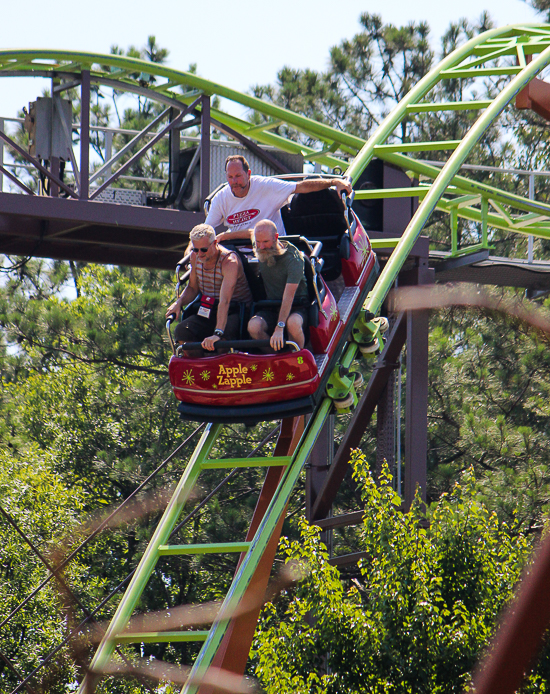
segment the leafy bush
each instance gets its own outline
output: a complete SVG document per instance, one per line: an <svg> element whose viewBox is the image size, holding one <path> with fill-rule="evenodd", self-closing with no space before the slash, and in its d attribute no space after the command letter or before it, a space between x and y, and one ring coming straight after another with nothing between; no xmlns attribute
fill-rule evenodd
<svg viewBox="0 0 550 694"><path fill-rule="evenodd" d="M306 564L310 571L283 608L270 604L265 608L255 644L256 673L268 694L390 692L460 692L470 684L470 673L494 629L499 611L510 596L531 549L524 537L511 534L476 498L476 482L471 472L424 515L419 499L408 513L401 512L401 500L392 489L391 478L386 468L378 485L373 478L363 455L355 454L355 479L361 484L365 513L361 533L362 549L367 555L360 563L361 579L345 585L319 538L320 530L302 521L299 542L282 541L282 549L287 561L296 560Z"/></svg>

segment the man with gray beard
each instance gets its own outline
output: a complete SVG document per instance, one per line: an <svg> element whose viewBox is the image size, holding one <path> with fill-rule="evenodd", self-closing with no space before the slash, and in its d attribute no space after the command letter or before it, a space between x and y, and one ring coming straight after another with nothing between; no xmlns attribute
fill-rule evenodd
<svg viewBox="0 0 550 694"><path fill-rule="evenodd" d="M304 270L304 260L299 250L292 244L287 241L280 241L276 226L271 220L262 220L255 225L254 230L245 230L230 232L224 232L217 237L218 241L228 241L234 238L248 238L253 241L255 255L258 259L267 299L281 302L280 309L260 309L248 322L248 331L252 338L261 340L270 339L271 348L277 351L285 345L285 328L290 340L297 343L300 348L304 348L307 325L308 292Z"/></svg>

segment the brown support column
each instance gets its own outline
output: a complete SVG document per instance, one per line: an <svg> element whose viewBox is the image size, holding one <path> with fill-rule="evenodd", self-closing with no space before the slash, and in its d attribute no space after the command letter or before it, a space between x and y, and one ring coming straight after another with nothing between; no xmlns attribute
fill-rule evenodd
<svg viewBox="0 0 550 694"><path fill-rule="evenodd" d="M422 499L426 501L427 463L427 409L428 387L428 311L408 311L407 317L406 391L405 471L404 480L404 494L405 508L408 509L413 501L417 486L420 486Z"/></svg>
<svg viewBox="0 0 550 694"><path fill-rule="evenodd" d="M421 490L421 498L426 501L427 471L427 420L428 398L428 345L429 311L408 311L407 316L406 394L405 436L405 466L403 487L405 508L409 509L418 486ZM406 284L426 285L434 283L435 271L429 268L427 258L421 258L418 267L410 273Z"/></svg>
<svg viewBox="0 0 550 694"><path fill-rule="evenodd" d="M382 353L375 366L366 388L360 399L351 421L340 444L322 487L312 507L311 514L313 521L326 518L339 488L346 474L352 450L360 445L362 436L368 425L391 372L398 366L397 361L406 338L406 315L402 313L397 316L395 324L391 330Z"/></svg>
<svg viewBox="0 0 550 694"><path fill-rule="evenodd" d="M84 70L81 74L81 116L80 120L81 124L80 141L80 188L79 195L80 199L88 199L89 195L89 154L90 132L90 71Z"/></svg>
<svg viewBox="0 0 550 694"><path fill-rule="evenodd" d="M201 98L201 141L200 145L201 149L200 158L200 187L201 209L210 190L210 97L203 95Z"/></svg>
<svg viewBox="0 0 550 694"><path fill-rule="evenodd" d="M311 452L306 465L306 518L310 523L312 520L312 509L319 493L323 486L334 457L334 439L335 415L330 415L327 419ZM331 550L331 539L332 535L331 531L323 530L321 537L322 542ZM330 510L326 516L330 516Z"/></svg>
<svg viewBox="0 0 550 694"><path fill-rule="evenodd" d="M392 370L389 374L386 385L381 394L377 406L376 437L377 435L375 472L376 478L379 478L384 462L388 465L391 472L395 475L396 448L395 441L395 387L396 379L395 370ZM395 322L395 317L390 314L389 317L390 332Z"/></svg>

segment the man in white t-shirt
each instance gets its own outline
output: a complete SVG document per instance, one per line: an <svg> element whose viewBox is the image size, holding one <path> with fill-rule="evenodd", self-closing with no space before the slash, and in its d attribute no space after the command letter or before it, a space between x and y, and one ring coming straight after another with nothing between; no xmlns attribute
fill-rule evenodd
<svg viewBox="0 0 550 694"><path fill-rule="evenodd" d="M226 159L225 168L228 185L221 190L213 197L205 223L215 227L224 222L230 232L252 229L257 221L265 219L271 220L276 226L279 236L286 235L280 211L292 194L314 192L334 186L341 195L342 190L350 195L352 188L350 182L343 179L309 179L297 182L291 182L269 177L252 176L247 160L241 155L231 155Z"/></svg>

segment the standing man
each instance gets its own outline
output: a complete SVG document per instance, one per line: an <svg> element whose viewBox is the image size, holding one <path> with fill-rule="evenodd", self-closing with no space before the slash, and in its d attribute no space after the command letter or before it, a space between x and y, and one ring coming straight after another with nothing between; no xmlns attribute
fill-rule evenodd
<svg viewBox="0 0 550 694"><path fill-rule="evenodd" d="M280 208L285 205L291 195L295 193L310 193L334 186L340 194L343 190L349 195L352 189L350 182L342 179L312 179L296 182L285 181L275 178L252 175L248 162L242 155L232 155L226 158L225 168L228 185L221 190L213 197L206 222L215 228L224 222L230 231L251 230L257 221L265 219L273 221L280 237L286 234L281 216Z"/></svg>
<svg viewBox="0 0 550 694"><path fill-rule="evenodd" d="M236 254L218 245L214 228L206 224L199 224L190 233L191 252L191 272L188 284L182 294L167 310L166 317L175 314L178 319L182 308L194 300L201 291L201 303L196 315L189 316L175 327L175 340L180 343L202 341L202 348L213 352L215 342L223 338L231 340L239 338L240 316L239 303L251 304L252 298L241 262Z"/></svg>
<svg viewBox="0 0 550 694"><path fill-rule="evenodd" d="M248 323L248 330L252 339L264 340L269 339L272 349L277 351L285 345L285 328L291 340L297 343L300 349L304 348L307 324L309 299L304 269L304 260L299 250L287 240L280 241L275 223L270 220L260 220L252 230L225 232L219 235L217 239L246 238L253 240L255 254L259 262L260 271L268 300L281 301L280 308L258 310Z"/></svg>

